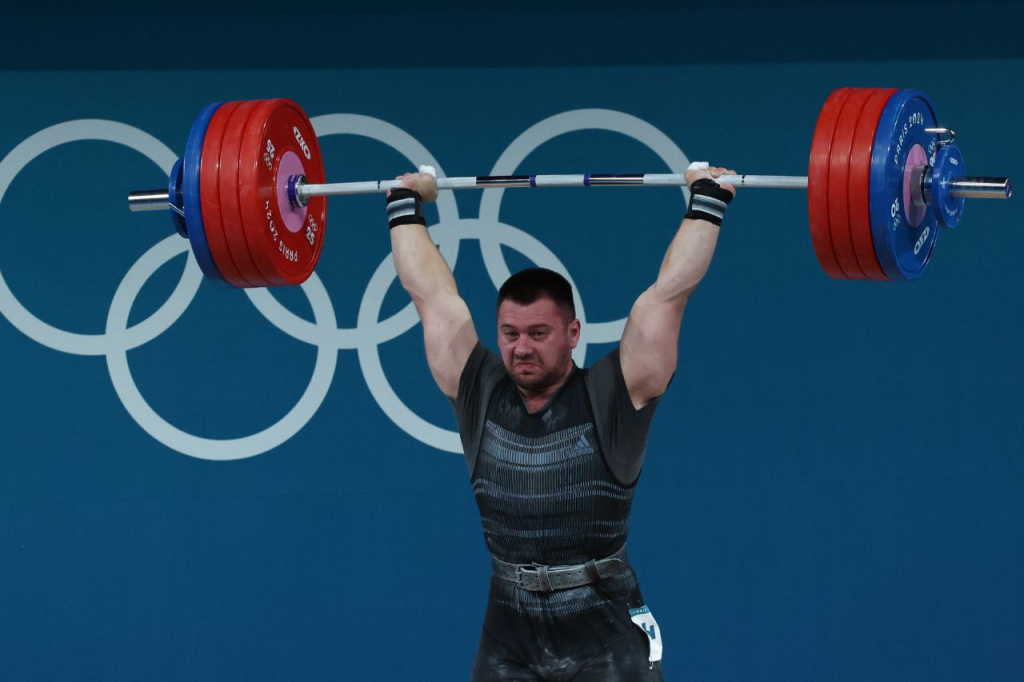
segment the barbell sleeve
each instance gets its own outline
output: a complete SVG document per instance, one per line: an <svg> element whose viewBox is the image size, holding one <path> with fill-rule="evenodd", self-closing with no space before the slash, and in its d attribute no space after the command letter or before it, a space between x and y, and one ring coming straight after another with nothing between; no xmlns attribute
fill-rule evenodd
<svg viewBox="0 0 1024 682"><path fill-rule="evenodd" d="M169 193L165 190L152 190L130 191L128 199L129 209L134 212L164 210L169 207L173 208L170 201Z"/></svg>
<svg viewBox="0 0 1024 682"><path fill-rule="evenodd" d="M1009 199L1012 195L1012 186L1009 178L995 177L965 177L949 181L950 193L954 196L969 198L998 199Z"/></svg>

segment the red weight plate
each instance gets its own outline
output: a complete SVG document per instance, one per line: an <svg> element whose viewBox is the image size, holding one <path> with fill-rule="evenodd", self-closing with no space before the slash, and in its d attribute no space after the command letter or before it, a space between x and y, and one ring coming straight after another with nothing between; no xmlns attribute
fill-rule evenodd
<svg viewBox="0 0 1024 682"><path fill-rule="evenodd" d="M322 183L324 179L323 167L317 140L309 119L298 105L286 98L261 102L250 116L244 130L239 158L239 174L238 191L243 225L250 252L258 269L266 281L273 285L300 284L312 274L322 248L326 218L326 202L324 197L312 197L306 207L295 208L288 202L287 187L289 176L304 175L309 183Z"/></svg>
<svg viewBox="0 0 1024 682"><path fill-rule="evenodd" d="M839 266L834 253L829 226L828 195L829 165L834 127L839 114L849 94L850 88L840 88L830 95L823 106L817 121L812 141L808 172L808 211L810 228L814 250L821 267L831 277L844 280L845 276Z"/></svg>
<svg viewBox="0 0 1024 682"><path fill-rule="evenodd" d="M258 188L252 186L242 187L242 169L249 169L248 175L255 176L255 169L260 160L259 140L252 141L252 138L260 138L261 132L260 121L265 121L268 112L273 106L274 100L261 100L254 102L254 107L249 113L244 126L240 132L239 149L238 179L235 186L235 192L237 197L241 231L246 243L246 250L249 252L261 280L266 282L267 287L284 283L278 278L270 279L264 271L269 257L259 258L258 250L263 248L256 229L250 230L246 223L247 212L243 210L246 205L255 205L259 199ZM250 126L254 126L254 132L247 135ZM267 272L272 272L274 268L270 267Z"/></svg>
<svg viewBox="0 0 1024 682"><path fill-rule="evenodd" d="M864 106L853 136L849 166L848 219L855 255L860 268L868 279L884 281L888 280L878 260L873 242L869 211L869 185L871 165L875 134L882 111L896 89L874 89Z"/></svg>
<svg viewBox="0 0 1024 682"><path fill-rule="evenodd" d="M218 270L226 281L233 286L241 287L247 285L232 261L225 239L221 221L221 210L218 186L221 163L221 146L226 125L231 112L237 106L238 102L229 102L222 105L212 117L203 142L200 171L200 199L204 228L209 249Z"/></svg>
<svg viewBox="0 0 1024 682"><path fill-rule="evenodd" d="M834 132L829 167L828 201L829 223L834 252L840 267L848 279L865 279L866 277L857 260L853 245L849 222L849 175L853 136L864 106L874 90L865 88L851 89L838 118Z"/></svg>
<svg viewBox="0 0 1024 682"><path fill-rule="evenodd" d="M222 144L219 190L220 194L222 225L229 252L241 275L249 287L263 287L269 285L257 268L250 253L242 221L239 202L238 187L239 158L242 138L248 118L261 102L257 101L246 101L241 103L231 112Z"/></svg>

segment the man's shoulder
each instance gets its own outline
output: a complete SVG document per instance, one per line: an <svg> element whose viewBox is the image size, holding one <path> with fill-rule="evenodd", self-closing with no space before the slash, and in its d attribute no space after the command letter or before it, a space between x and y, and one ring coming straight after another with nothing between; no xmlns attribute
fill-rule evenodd
<svg viewBox="0 0 1024 682"><path fill-rule="evenodd" d="M582 371L585 378L590 377L604 377L617 372L621 373L620 346L614 346L614 348L596 360Z"/></svg>
<svg viewBox="0 0 1024 682"><path fill-rule="evenodd" d="M468 399L476 399L482 397L507 377L501 357L478 341L464 367L460 381L459 395L464 396Z"/></svg>
<svg viewBox="0 0 1024 682"><path fill-rule="evenodd" d="M472 363L481 370L488 372L499 370L504 374L504 365L500 356L481 342L478 341L476 346L471 354L470 359L467 363L467 367Z"/></svg>

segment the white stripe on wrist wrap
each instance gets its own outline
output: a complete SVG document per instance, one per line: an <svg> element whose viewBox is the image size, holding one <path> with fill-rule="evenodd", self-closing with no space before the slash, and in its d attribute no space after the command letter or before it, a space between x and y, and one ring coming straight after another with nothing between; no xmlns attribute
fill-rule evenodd
<svg viewBox="0 0 1024 682"><path fill-rule="evenodd" d="M693 183L690 188L691 195L689 209L685 217L689 219L695 219L704 220L720 226L724 217L725 209L733 197L732 193L722 188L714 180L707 178L701 178Z"/></svg>
<svg viewBox="0 0 1024 682"><path fill-rule="evenodd" d="M414 190L406 188L397 188L390 191L387 202L387 214L390 228L406 224L415 224L426 225L421 208L422 201L420 195Z"/></svg>

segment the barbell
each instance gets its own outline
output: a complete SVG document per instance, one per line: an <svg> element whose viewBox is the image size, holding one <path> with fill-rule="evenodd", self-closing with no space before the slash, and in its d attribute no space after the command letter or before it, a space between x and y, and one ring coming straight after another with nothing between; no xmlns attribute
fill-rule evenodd
<svg viewBox="0 0 1024 682"><path fill-rule="evenodd" d="M940 229L957 227L967 198L1009 198L1012 192L1009 178L967 176L962 155L953 143L955 132L939 126L932 102L924 93L910 89L840 88L829 95L818 117L812 140L807 176L731 175L719 179L739 187L806 189L812 242L818 261L829 276L839 279L914 280L922 275L934 251ZM284 99L212 103L201 110L191 127L183 157L174 164L167 189L130 192L129 207L134 211L168 209L178 233L189 239L198 264L209 279L239 288L301 284L310 276L320 256L326 230L326 196L385 192L399 184L393 180L325 184L321 150L309 119L297 103ZM684 174L577 174L456 177L436 179L438 190L477 188L640 186L647 187L686 186Z"/></svg>

